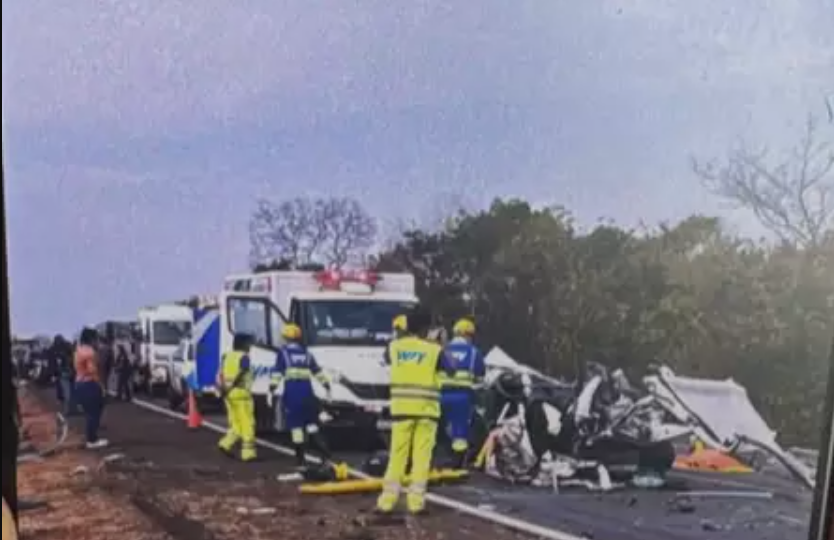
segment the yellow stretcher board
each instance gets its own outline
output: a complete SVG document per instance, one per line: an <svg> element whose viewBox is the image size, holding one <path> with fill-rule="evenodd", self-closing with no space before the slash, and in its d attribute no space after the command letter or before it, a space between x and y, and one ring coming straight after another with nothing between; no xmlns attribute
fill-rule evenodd
<svg viewBox="0 0 834 540"><path fill-rule="evenodd" d="M382 490L383 483L383 479L379 478L362 480L351 480L321 483L311 483L303 484L299 487L299 491L303 494L334 495L341 494L352 494L377 492ZM441 470L432 472L429 477L429 482L434 483L448 481L462 480L468 477L468 471L460 470ZM410 478L406 477L404 484L410 484Z"/></svg>

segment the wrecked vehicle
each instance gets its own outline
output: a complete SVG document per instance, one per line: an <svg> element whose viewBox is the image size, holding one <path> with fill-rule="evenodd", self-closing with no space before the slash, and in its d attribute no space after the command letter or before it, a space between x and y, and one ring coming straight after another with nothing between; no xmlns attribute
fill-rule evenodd
<svg viewBox="0 0 834 540"><path fill-rule="evenodd" d="M484 467L488 474L516 483L556 486L580 484L592 489L608 490L625 483L659 488L676 461L675 442L692 434L690 428L665 422L668 415L652 395L639 397L621 371L611 372L599 365L590 365L588 382L580 388L568 383L552 379L517 365L499 349L494 349L487 358L490 373L481 394L480 422L491 427L489 435L478 441L483 449L477 464Z"/></svg>
<svg viewBox="0 0 834 540"><path fill-rule="evenodd" d="M742 387L731 381L711 381L679 377L668 367L658 366L643 380L643 390L635 389L621 370L611 371L599 364L589 364L587 380L581 386L549 377L518 363L496 347L486 358L490 372L481 391L474 445L482 450L475 463L489 474L504 481L554 487L580 485L590 489L606 491L627 484L642 488L664 487L667 474L682 463L680 454L689 454L694 443L738 465L755 462L754 455L775 459L805 486L813 488L813 472L797 458L779 447L774 433L755 410Z"/></svg>

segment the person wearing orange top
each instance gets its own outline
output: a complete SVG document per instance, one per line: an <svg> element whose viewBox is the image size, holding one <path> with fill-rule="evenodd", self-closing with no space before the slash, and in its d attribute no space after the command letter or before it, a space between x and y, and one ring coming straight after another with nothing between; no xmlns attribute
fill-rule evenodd
<svg viewBox="0 0 834 540"><path fill-rule="evenodd" d="M75 397L85 413L86 421L86 445L88 449L98 449L108 446L108 441L99 438L98 433L104 406L105 390L102 384L100 360L95 347L97 340L96 332L88 327L82 331L74 357L74 364L76 376L75 387Z"/></svg>

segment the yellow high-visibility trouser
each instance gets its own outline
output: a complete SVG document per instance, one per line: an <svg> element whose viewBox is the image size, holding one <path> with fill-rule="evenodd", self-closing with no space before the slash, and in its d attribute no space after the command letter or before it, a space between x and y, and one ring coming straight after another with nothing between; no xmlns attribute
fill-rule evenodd
<svg viewBox="0 0 834 540"><path fill-rule="evenodd" d="M437 419L422 419L398 420L393 423L390 454L382 492L377 504L378 511L387 512L393 511L399 500L404 478L407 474L407 468L410 457L412 466L410 473L411 480L407 500L409 512L420 513L425 507L425 500L438 425Z"/></svg>
<svg viewBox="0 0 834 540"><path fill-rule="evenodd" d="M225 399L229 429L219 444L220 448L230 453L238 442L242 442L241 459L245 461L250 461L256 458L255 437L255 411L254 402L251 393L235 388Z"/></svg>

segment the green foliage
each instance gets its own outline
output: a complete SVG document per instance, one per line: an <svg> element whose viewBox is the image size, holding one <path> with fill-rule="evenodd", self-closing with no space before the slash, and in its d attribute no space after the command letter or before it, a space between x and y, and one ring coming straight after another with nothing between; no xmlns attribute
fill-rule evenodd
<svg viewBox="0 0 834 540"><path fill-rule="evenodd" d="M395 247L377 257L379 270L414 272L422 300L434 310L436 319L448 325L461 315L475 316L483 346L499 345L519 360L559 376L579 376L585 361L598 360L640 376L651 362L664 362L683 374L712 378L734 378L748 388L752 399L786 443L814 444L825 390L828 348L834 317L834 233L815 249L751 243L726 233L719 219L697 216L654 231L629 231L605 224L581 233L563 209L535 209L522 200L496 201L488 211L460 215L441 232L409 231Z"/></svg>

